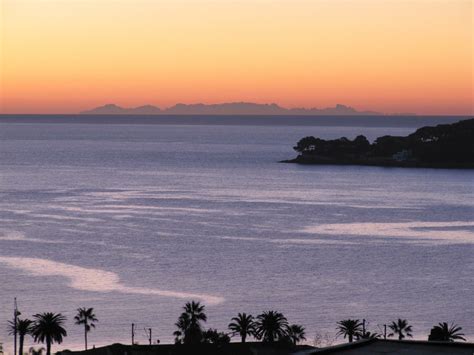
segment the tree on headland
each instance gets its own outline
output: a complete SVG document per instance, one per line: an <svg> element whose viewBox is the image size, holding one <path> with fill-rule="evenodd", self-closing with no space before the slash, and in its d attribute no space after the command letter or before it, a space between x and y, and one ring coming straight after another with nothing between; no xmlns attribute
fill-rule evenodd
<svg viewBox="0 0 474 355"><path fill-rule="evenodd" d="M63 337L67 337L67 333L64 327L64 323L67 319L60 313L44 312L46 313L37 314L33 316L35 320L32 326L31 332L36 342L46 343L46 355L51 355L51 345L55 342L59 344L63 342Z"/></svg>
<svg viewBox="0 0 474 355"><path fill-rule="evenodd" d="M347 337L350 343L353 342L354 337L358 337L362 332L362 328L363 324L361 323L359 319L348 319L337 322L338 326L337 327L338 332L337 335L341 335L345 338Z"/></svg>
<svg viewBox="0 0 474 355"><path fill-rule="evenodd" d="M388 334L388 337L392 337L396 335L398 335L398 340L402 340L407 337L412 337L412 326L407 323L409 322L405 319L399 319L395 322L394 320L389 326L389 327L392 331L392 333Z"/></svg>
<svg viewBox="0 0 474 355"><path fill-rule="evenodd" d="M287 334L288 322L286 318L282 313L270 310L263 313L257 316L256 327L256 337L263 340L265 342L273 342L284 339Z"/></svg>
<svg viewBox="0 0 474 355"><path fill-rule="evenodd" d="M88 308L82 307L84 308L78 308L77 310L77 314L74 318L76 326L77 325L84 325L85 349L86 351L88 347L88 340L87 336L88 332L90 332L92 328L96 328L94 322L98 321L94 313L94 309L92 308Z"/></svg>
<svg viewBox="0 0 474 355"><path fill-rule="evenodd" d="M199 302L191 301L192 302L187 302L183 308L184 312L180 316L176 324L175 324L179 329L173 333L178 341L187 344L196 344L201 342L203 333L201 322L207 322L207 317L204 312L205 306L200 304Z"/></svg>
<svg viewBox="0 0 474 355"><path fill-rule="evenodd" d="M16 333L18 336L18 353L19 355L23 355L23 351L25 336L29 334L31 334L31 330L33 322L32 320L28 319L22 319L18 318L16 321L16 326L14 320L8 322L8 326L9 334L12 335Z"/></svg>
<svg viewBox="0 0 474 355"><path fill-rule="evenodd" d="M245 343L247 336L251 336L255 335L255 324L254 319L252 315L248 315L245 313L238 313L237 317L232 318L231 323L227 326L233 333L233 335L240 335L242 343Z"/></svg>
<svg viewBox="0 0 474 355"><path fill-rule="evenodd" d="M467 341L463 336L466 334L461 333L462 329L463 328L452 322L450 326L447 322L442 322L444 323L440 323L432 328L428 340L431 341L447 341L452 342L456 340L460 340Z"/></svg>
<svg viewBox="0 0 474 355"><path fill-rule="evenodd" d="M305 328L302 326L297 324L293 324L288 327L287 332L287 336L291 341L293 345L297 345L297 343L301 341L306 340L305 333Z"/></svg>

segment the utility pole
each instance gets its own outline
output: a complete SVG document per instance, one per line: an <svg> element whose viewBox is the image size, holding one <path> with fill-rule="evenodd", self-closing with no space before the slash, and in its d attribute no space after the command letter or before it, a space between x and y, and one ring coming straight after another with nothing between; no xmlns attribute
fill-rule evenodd
<svg viewBox="0 0 474 355"><path fill-rule="evenodd" d="M149 345L152 345L152 328L150 328L148 329L149 333Z"/></svg>
<svg viewBox="0 0 474 355"><path fill-rule="evenodd" d="M132 323L131 332L132 341L132 345L136 344L135 343L134 341L135 331L135 325L136 324Z"/></svg>
<svg viewBox="0 0 474 355"><path fill-rule="evenodd" d="M385 325L384 323L384 339L386 339L387 327L386 323Z"/></svg>

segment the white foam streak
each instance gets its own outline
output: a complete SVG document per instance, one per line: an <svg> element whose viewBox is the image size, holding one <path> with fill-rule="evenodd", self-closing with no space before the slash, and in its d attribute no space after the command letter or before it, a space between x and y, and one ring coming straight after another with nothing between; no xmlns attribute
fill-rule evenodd
<svg viewBox="0 0 474 355"><path fill-rule="evenodd" d="M474 222L457 221L449 222L424 222L416 221L414 222L384 223L354 223L332 224L325 224L307 227L302 230L302 232L314 234L333 235L343 236L347 235L352 236L396 237L402 238L425 239L452 242L474 243L474 233L467 229L474 227Z"/></svg>
<svg viewBox="0 0 474 355"><path fill-rule="evenodd" d="M52 244L56 244L69 243L67 241L44 239L27 237L22 233L15 231L5 231L0 233L0 241L11 241L30 242L39 243Z"/></svg>
<svg viewBox="0 0 474 355"><path fill-rule="evenodd" d="M204 294L190 293L142 287L132 287L124 285L116 273L99 269L86 268L39 258L9 257L0 256L0 262L11 268L22 270L28 274L35 276L59 276L66 277L69 281L68 286L77 290L95 292L116 292L130 294L152 295L157 296L169 297L188 300L197 299L211 305L221 304L225 300L221 297Z"/></svg>

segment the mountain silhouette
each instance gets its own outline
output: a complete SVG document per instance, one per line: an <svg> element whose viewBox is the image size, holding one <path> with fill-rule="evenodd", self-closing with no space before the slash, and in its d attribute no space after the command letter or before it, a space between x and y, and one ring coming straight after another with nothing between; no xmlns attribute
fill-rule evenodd
<svg viewBox="0 0 474 355"><path fill-rule="evenodd" d="M333 107L323 108L292 108L290 109L282 107L274 103L270 104L262 104L246 102L231 102L233 103L210 104L196 103L198 104L186 104L180 103L165 109L160 109L159 107L148 105L132 108L126 108L113 104L109 104L85 111L80 112L80 114L107 115L204 115L346 115L382 115L381 113L370 111L359 111L351 107L345 105L339 104Z"/></svg>
<svg viewBox="0 0 474 355"><path fill-rule="evenodd" d="M82 114L100 114L109 115L126 114L124 115L136 114L141 115L139 114L150 115L159 114L162 112L160 108L155 106L150 105L146 105L134 108L124 108L114 104L106 104L106 105L95 108L91 110L80 112Z"/></svg>

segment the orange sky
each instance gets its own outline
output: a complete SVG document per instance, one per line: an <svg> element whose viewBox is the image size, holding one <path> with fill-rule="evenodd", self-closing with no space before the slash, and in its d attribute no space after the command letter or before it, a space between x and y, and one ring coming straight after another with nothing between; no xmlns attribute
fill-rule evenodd
<svg viewBox="0 0 474 355"><path fill-rule="evenodd" d="M177 102L192 103L198 102L213 103L230 101L275 102L285 106L327 107L342 103L361 109L388 112L413 112L421 114L473 114L473 8L470 0L160 0L0 0L2 6L0 16L0 113L72 113L107 103L131 107L150 103L164 108Z"/></svg>

